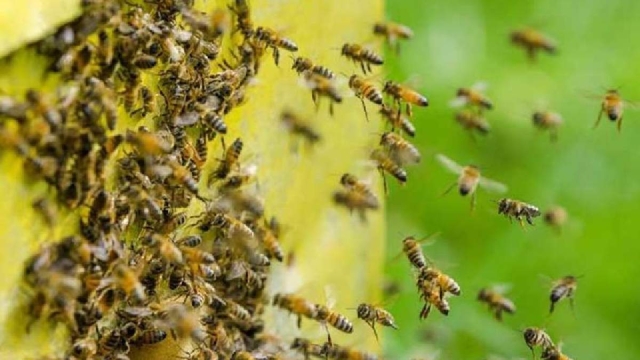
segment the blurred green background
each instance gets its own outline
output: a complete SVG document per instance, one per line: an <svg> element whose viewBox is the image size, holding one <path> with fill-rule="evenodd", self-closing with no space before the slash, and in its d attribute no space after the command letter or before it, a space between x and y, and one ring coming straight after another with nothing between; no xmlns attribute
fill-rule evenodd
<svg viewBox="0 0 640 360"><path fill-rule="evenodd" d="M437 359L529 359L531 355L518 331L528 326L544 326L555 341L564 343L563 352L575 359L640 359L640 263L640 110L627 109L621 134L616 131L615 124L604 119L597 129L591 130L601 105L584 94L601 94L608 88L618 88L625 100L640 100L640 2L631 0L567 1L416 0L387 2L387 18L411 26L416 36L403 44L400 57L387 50L387 77L401 82L417 75L421 90L429 99L432 106L413 110L418 133L415 141L425 157L420 165L409 169L409 182L403 189L392 184L388 213L388 280L401 284L401 295L386 305L395 316L401 330L384 332L386 358L429 359L439 353ZM570 220L560 236L538 218L535 226L524 229L496 213L496 195L479 190L475 214L469 212L469 200L454 192L440 196L456 177L440 166L433 157L440 151L460 163L481 165L485 175L509 185L508 197L523 200L544 209L556 203L568 209ZM411 234L421 236L438 231L443 232L435 243L424 248L427 255L461 284L463 296L450 298L451 312L446 318L434 310L426 321L419 321L420 304L407 259L391 260L400 250L402 237ZM458 87L471 85L479 81L488 82L487 95L494 101L495 109L487 113L493 132L475 142L455 121L449 103ZM523 50L510 45L509 32L524 26L534 26L558 41L558 55L539 54L538 63L529 63ZM485 306L475 300L480 287L506 283L512 286L508 296L516 303L517 313L497 323ZM575 298L575 317L564 300L551 317L547 317L550 285L542 276L556 278L569 274L582 275ZM565 117L556 143L551 143L548 135L532 127L531 112L540 108L558 111Z"/></svg>

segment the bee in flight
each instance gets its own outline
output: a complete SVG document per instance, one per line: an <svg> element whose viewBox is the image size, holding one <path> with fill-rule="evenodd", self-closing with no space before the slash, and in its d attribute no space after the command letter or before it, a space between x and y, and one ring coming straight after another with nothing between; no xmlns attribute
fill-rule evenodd
<svg viewBox="0 0 640 360"><path fill-rule="evenodd" d="M410 118L412 115L412 105L424 107L428 106L429 102L425 96L406 86L388 80L384 85L382 92L392 98L398 107L398 111L400 114L402 102L406 102L406 113Z"/></svg>
<svg viewBox="0 0 640 360"><path fill-rule="evenodd" d="M555 54L557 49L556 46L555 41L536 30L532 28L527 28L518 30L512 32L510 36L513 44L524 48L527 52L528 57L531 61L535 61L538 51L542 50L550 54Z"/></svg>
<svg viewBox="0 0 640 360"><path fill-rule="evenodd" d="M298 51L298 47L296 43L289 39L283 37L275 31L271 29L264 27L258 27L255 31L254 35L255 39L264 43L267 47L271 48L275 64L278 65L279 63L279 49L283 49L292 52Z"/></svg>
<svg viewBox="0 0 640 360"><path fill-rule="evenodd" d="M386 172L390 174L398 180L402 184L406 183L407 179L407 175L406 170L394 161L386 152L381 149L376 149L371 152L370 158L375 162L379 172L382 175L385 194L388 193L388 190L386 182L386 178L384 174Z"/></svg>
<svg viewBox="0 0 640 360"><path fill-rule="evenodd" d="M408 117L404 116L402 113L398 113L388 106L384 104L380 107L379 112L386 121L391 125L392 131L399 129L408 136L413 137L415 136L416 131L415 127Z"/></svg>
<svg viewBox="0 0 640 360"><path fill-rule="evenodd" d="M422 250L422 243L427 240L431 239L439 234L435 233L424 237L421 239L417 239L413 236L408 236L403 239L403 247L402 251L407 257L411 265L417 270L419 270L427 266L427 259L424 254Z"/></svg>
<svg viewBox="0 0 640 360"><path fill-rule="evenodd" d="M567 275L555 281L551 290L550 295L550 315L554 310L555 304L565 298L568 298L570 303L571 308L573 309L574 303L573 296L577 288L577 279L580 277L569 275Z"/></svg>
<svg viewBox="0 0 640 360"><path fill-rule="evenodd" d="M474 141L475 139L473 135L475 131L483 135L489 134L491 128L489 124L484 117L476 112L469 109L465 109L458 111L455 115L455 119L464 129L468 131L471 136Z"/></svg>
<svg viewBox="0 0 640 360"><path fill-rule="evenodd" d="M474 85L472 87L466 88L463 87L458 89L456 93L456 97L451 102L452 107L468 106L477 108L480 114L483 110L489 110L493 109L493 102L483 93L486 88L486 84L481 82Z"/></svg>
<svg viewBox="0 0 640 360"><path fill-rule="evenodd" d="M537 207L521 201L506 198L502 198L498 203L498 213L503 214L511 219L514 218L519 221L520 225L524 227L523 221L523 217L530 225L534 225L532 219L535 217L540 216L541 213Z"/></svg>
<svg viewBox="0 0 640 360"><path fill-rule="evenodd" d="M336 86L334 79L330 79L308 70L303 72L303 76L306 86L312 91L312 99L315 104L317 109L319 105L319 97L322 96L327 97L330 101L330 105L329 109L330 115L334 115L334 103L341 103L343 99Z"/></svg>
<svg viewBox="0 0 640 360"><path fill-rule="evenodd" d="M390 22L378 22L374 24L373 30L374 34L379 36L384 37L387 44L395 50L395 52L399 54L400 50L400 45L398 41L400 39L406 40L412 38L414 34L412 30L408 27L404 25L396 23Z"/></svg>
<svg viewBox="0 0 640 360"><path fill-rule="evenodd" d="M401 166L408 164L418 164L421 160L421 155L417 147L397 134L392 132L386 132L381 135L380 144L382 146L387 150L389 155L395 163Z"/></svg>
<svg viewBox="0 0 640 360"><path fill-rule="evenodd" d="M557 345L559 346L550 346L545 348L541 354L541 359L544 360L573 360L561 352L561 344Z"/></svg>
<svg viewBox="0 0 640 360"><path fill-rule="evenodd" d="M543 350L555 346L551 338L544 330L534 327L528 327L523 332L523 336L526 344L529 348L534 356L535 357L534 346L542 347Z"/></svg>
<svg viewBox="0 0 640 360"><path fill-rule="evenodd" d="M478 185L486 190L497 193L504 193L508 190L504 184L494 181L482 176L479 168L473 165L463 166L460 165L443 154L437 154L436 159L446 168L452 172L459 175L458 181L450 186L444 194L448 193L454 186L458 185L459 193L463 196L471 195L471 208L473 212L475 205L475 192Z"/></svg>
<svg viewBox="0 0 640 360"><path fill-rule="evenodd" d="M502 321L502 313L505 312L510 314L514 314L516 310L515 304L511 300L504 296L503 291L497 288L482 288L479 292L477 297L478 301L486 303L489 307L489 309L493 312L495 317L498 321Z"/></svg>
<svg viewBox="0 0 640 360"><path fill-rule="evenodd" d="M617 128L619 132L621 129L624 111L625 106L632 104L627 101L623 100L620 94L617 89L611 89L607 90L604 96L601 101L601 108L597 119L595 124L593 128L596 128L598 126L603 114L606 113L610 121L617 123Z"/></svg>
<svg viewBox="0 0 640 360"><path fill-rule="evenodd" d="M562 228L568 219L568 213L563 207L559 206L552 206L543 214L543 218L546 224L547 224L555 229L560 233Z"/></svg>
<svg viewBox="0 0 640 360"><path fill-rule="evenodd" d="M378 54L373 51L362 46L358 44L349 43L345 43L342 47L341 52L342 55L356 63L359 63L364 74L372 71L371 65L382 65L384 62L382 57Z"/></svg>
<svg viewBox="0 0 640 360"><path fill-rule="evenodd" d="M398 329L394 319L390 312L380 307L366 303L362 303L356 309L358 318L364 320L373 330L376 339L378 339L378 335L375 326L376 323L385 326L390 327L394 329Z"/></svg>
<svg viewBox="0 0 640 360"><path fill-rule="evenodd" d="M329 69L323 66L315 64L311 59L303 57L296 57L292 59L294 60L292 67L298 74L302 74L305 71L310 71L313 73L326 78L331 79L335 78L335 74Z"/></svg>
<svg viewBox="0 0 640 360"><path fill-rule="evenodd" d="M533 113L532 118L534 126L542 130L549 131L551 140L554 143L557 139L557 134L559 126L563 123L562 116L558 113L550 111L537 111Z"/></svg>
<svg viewBox="0 0 640 360"><path fill-rule="evenodd" d="M359 98L362 104L365 114L366 118L368 122L368 114L365 102L364 101L365 98L373 103L377 105L383 105L383 96L381 92L370 82L363 78L359 76L354 74L349 79L348 86L349 84L350 89L354 92L355 96Z"/></svg>

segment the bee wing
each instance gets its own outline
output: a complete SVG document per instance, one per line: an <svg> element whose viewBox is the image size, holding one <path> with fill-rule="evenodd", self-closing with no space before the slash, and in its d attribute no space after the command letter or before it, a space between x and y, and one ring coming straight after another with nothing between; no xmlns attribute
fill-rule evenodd
<svg viewBox="0 0 640 360"><path fill-rule="evenodd" d="M483 92L487 90L488 86L488 84L484 81L479 81L474 84L473 84L471 88L474 90L479 92Z"/></svg>
<svg viewBox="0 0 640 360"><path fill-rule="evenodd" d="M509 292L513 286L509 283L496 283L498 284L493 284L491 287L494 291L500 294L505 294Z"/></svg>
<svg viewBox="0 0 640 360"><path fill-rule="evenodd" d="M496 193L505 193L508 191L508 187L505 185L499 182L483 177L481 177L479 181L479 185L486 190Z"/></svg>
<svg viewBox="0 0 640 360"><path fill-rule="evenodd" d="M389 154L393 161L401 166L409 164L415 164L419 163L421 159L419 154L410 149L406 148L396 148L391 150Z"/></svg>
<svg viewBox="0 0 640 360"><path fill-rule="evenodd" d="M465 106L467 103L467 101L465 97L458 96L450 101L449 103L450 107L457 108L459 108Z"/></svg>
<svg viewBox="0 0 640 360"><path fill-rule="evenodd" d="M240 261L233 261L230 266L225 278L226 281L230 281L241 277L245 275L246 273L246 269L242 264Z"/></svg>
<svg viewBox="0 0 640 360"><path fill-rule="evenodd" d="M335 292L332 286L328 285L325 285L324 289L326 306L330 309L331 309L335 306L336 300Z"/></svg>
<svg viewBox="0 0 640 360"><path fill-rule="evenodd" d="M446 168L452 172L456 174L460 174L463 170L463 167L451 159L446 156L442 154L436 154L436 159Z"/></svg>

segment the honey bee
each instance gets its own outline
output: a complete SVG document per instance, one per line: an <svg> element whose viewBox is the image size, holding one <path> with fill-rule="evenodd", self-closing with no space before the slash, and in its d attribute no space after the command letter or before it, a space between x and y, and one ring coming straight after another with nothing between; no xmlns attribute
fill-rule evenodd
<svg viewBox="0 0 640 360"><path fill-rule="evenodd" d="M232 356L231 355L231 360L257 360L252 354L246 351L238 351L234 352Z"/></svg>
<svg viewBox="0 0 640 360"><path fill-rule="evenodd" d="M526 344L529 348L535 357L534 347L537 346L541 347L544 349L551 347L554 347L554 343L548 334L544 330L534 327L528 327L523 332L523 336Z"/></svg>
<svg viewBox="0 0 640 360"><path fill-rule="evenodd" d="M301 327L302 316L311 319L316 319L318 315L316 305L313 303L299 296L292 294L286 294L278 293L273 296L272 304L287 311L297 316L297 326Z"/></svg>
<svg viewBox="0 0 640 360"><path fill-rule="evenodd" d="M193 248L201 244L202 242L202 237L199 235L195 234L193 235L189 235L176 240L176 244L180 246L184 246Z"/></svg>
<svg viewBox="0 0 640 360"><path fill-rule="evenodd" d="M502 313L506 312L510 314L514 314L516 310L514 303L509 299L504 296L501 292L496 289L490 288L482 288L479 292L477 298L480 302L484 302L488 305L490 310L494 313L495 318L499 321L502 321Z"/></svg>
<svg viewBox="0 0 640 360"><path fill-rule="evenodd" d="M418 150L414 145L397 134L392 132L386 132L381 135L380 144L387 149L390 156L396 164L402 166L408 164L416 164L420 162L421 158L420 152Z"/></svg>
<svg viewBox="0 0 640 360"><path fill-rule="evenodd" d="M310 356L319 357L324 357L323 349L323 345L313 344L309 339L299 338L295 338L291 345L291 349L296 350L304 355L305 360L309 360Z"/></svg>
<svg viewBox="0 0 640 360"><path fill-rule="evenodd" d="M312 97L317 109L319 105L319 97L322 96L327 97L330 101L330 105L329 109L330 115L334 115L334 103L342 103L342 98L333 80L319 75L309 71L304 71L303 76L307 86L312 90Z"/></svg>
<svg viewBox="0 0 640 360"><path fill-rule="evenodd" d="M386 172L390 174L398 180L402 186L408 179L406 171L399 165L389 156L384 152L380 149L376 149L372 151L370 156L372 160L376 163L378 170L381 174L383 178L383 182L385 193L389 193L388 192L386 181L384 174Z"/></svg>
<svg viewBox="0 0 640 360"><path fill-rule="evenodd" d="M233 168L237 166L241 153L243 149L243 143L241 139L237 138L232 144L224 153L224 158L220 162L218 166L211 175L215 179L219 180L221 179L225 179L229 174Z"/></svg>
<svg viewBox="0 0 640 360"><path fill-rule="evenodd" d="M421 298L425 303L422 308L420 314L419 319L426 319L430 312L432 306L435 306L441 314L447 316L450 311L450 306L448 302L445 297L441 296L441 292L439 288L430 282L419 279L417 283L418 288L421 294Z"/></svg>
<svg viewBox="0 0 640 360"><path fill-rule="evenodd" d="M369 184L364 181L359 179L355 175L348 173L346 173L341 176L340 180L340 184L348 190L352 191L359 194L363 195L366 199L369 207L373 208L377 208L379 205L379 201L377 195L374 193Z"/></svg>
<svg viewBox="0 0 640 360"><path fill-rule="evenodd" d="M292 68L300 75L306 71L309 71L317 75L324 77L328 79L335 79L335 74L331 70L323 66L314 64L312 60L308 58L302 57L297 57L293 58L293 62Z"/></svg>
<svg viewBox="0 0 640 360"><path fill-rule="evenodd" d="M136 147L141 154L148 155L160 155L170 153L173 147L169 142L165 141L153 133L142 131L134 132L128 129L125 136L125 140Z"/></svg>
<svg viewBox="0 0 640 360"><path fill-rule="evenodd" d="M171 169L171 173L173 178L177 182L182 185L188 190L202 200L198 194L198 185L197 181L193 178L192 174L187 167L181 165L176 161L171 161L167 163Z"/></svg>
<svg viewBox="0 0 640 360"><path fill-rule="evenodd" d="M356 63L359 63L364 74L372 71L371 65L381 65L384 63L383 58L372 50L366 48L358 44L349 43L345 43L341 49L341 55L351 60Z"/></svg>
<svg viewBox="0 0 640 360"><path fill-rule="evenodd" d="M458 297L461 293L461 289L457 282L453 278L436 268L432 266L426 266L421 268L418 277L421 281L428 282L434 285L440 292L441 299L445 293L449 293Z"/></svg>
<svg viewBox="0 0 640 360"><path fill-rule="evenodd" d="M611 89L607 90L601 103L601 108L596 122L593 128L597 127L601 119L603 114L606 113L608 118L613 122L616 122L618 131L620 131L622 123L624 108L627 102L623 100L619 93L617 89Z"/></svg>
<svg viewBox="0 0 640 360"><path fill-rule="evenodd" d="M373 103L378 105L382 105L383 97L381 92L370 82L359 76L354 74L349 79L348 85L351 89L360 100L362 104L365 114L367 120L368 122L368 114L365 102L364 101L365 98Z"/></svg>
<svg viewBox="0 0 640 360"><path fill-rule="evenodd" d="M534 126L540 129L549 131L551 140L554 143L557 139L557 134L559 126L563 123L562 116L558 113L553 112L549 111L537 111L533 114L532 118Z"/></svg>
<svg viewBox="0 0 640 360"><path fill-rule="evenodd" d="M298 46L293 41L282 36L275 31L271 29L265 27L259 26L255 31L254 35L257 40L262 42L268 47L272 49L273 57L276 65L280 64L279 63L279 49L283 49L292 52L298 51Z"/></svg>
<svg viewBox="0 0 640 360"><path fill-rule="evenodd" d="M74 342L70 350L70 355L77 359L81 360L85 360L93 358L97 353L97 345L94 339L84 338L83 339L79 339Z"/></svg>
<svg viewBox="0 0 640 360"><path fill-rule="evenodd" d="M55 105L49 103L41 93L33 89L28 89L25 95L27 102L30 106L31 111L37 116L41 116L52 129L58 129L61 125L63 121L62 115Z"/></svg>
<svg viewBox="0 0 640 360"><path fill-rule="evenodd" d="M561 352L561 346L549 346L545 348L544 348L542 353L541 354L541 360L573 360L566 355Z"/></svg>
<svg viewBox="0 0 640 360"><path fill-rule="evenodd" d="M345 333L353 333L353 325L345 316L331 310L329 306L319 304L315 304L315 320L316 320L324 324L328 324L341 331ZM330 335L329 340L330 342Z"/></svg>
<svg viewBox="0 0 640 360"><path fill-rule="evenodd" d="M404 25L396 23L390 22L377 22L374 26L373 30L374 34L384 37L388 45L394 49L398 53L400 52L399 39L409 39L413 37L413 31L408 27Z"/></svg>
<svg viewBox="0 0 640 360"><path fill-rule="evenodd" d="M414 138L416 131L415 127L408 118L401 113L396 112L385 104L382 104L379 112L387 121L391 126L393 131L399 129L407 135Z"/></svg>
<svg viewBox="0 0 640 360"><path fill-rule="evenodd" d="M481 134L484 135L488 134L491 128L489 124L482 115L469 109L465 109L460 111L456 112L455 117L456 121L466 130L470 132L469 133L473 138L473 132L476 131Z"/></svg>
<svg viewBox="0 0 640 360"><path fill-rule="evenodd" d="M309 144L313 144L321 140L320 134L291 111L285 110L281 115L281 120L282 122L292 135L297 135L301 137L306 140Z"/></svg>
<svg viewBox="0 0 640 360"><path fill-rule="evenodd" d="M158 59L155 57L151 55L145 54L138 54L132 61L132 65L139 69L143 70L147 70L152 68L156 66L158 63Z"/></svg>
<svg viewBox="0 0 640 360"><path fill-rule="evenodd" d="M550 54L555 54L556 50L556 45L554 41L536 30L531 28L520 29L522 30L513 31L510 36L511 41L514 45L524 47L528 56L531 61L535 61L538 50L543 50Z"/></svg>
<svg viewBox="0 0 640 360"><path fill-rule="evenodd" d="M438 234L436 233L425 237L421 239L417 239L412 236L408 236L403 239L403 247L402 251L407 257L410 263L415 269L419 270L427 266L427 260L422 250L421 243L432 238Z"/></svg>
<svg viewBox="0 0 640 360"><path fill-rule="evenodd" d="M169 289L174 290L176 289L185 283L185 270L181 267L174 267L174 268L170 274L168 282L169 288Z"/></svg>
<svg viewBox="0 0 640 360"><path fill-rule="evenodd" d="M487 190L496 193L503 193L507 191L507 187L505 185L482 176L479 168L473 165L463 166L460 165L443 154L437 154L436 158L445 168L454 173L459 175L457 182L453 184L446 190L445 194L449 192L457 184L460 195L464 196L471 195L471 209L473 210L475 206L475 196L478 185Z"/></svg>
<svg viewBox="0 0 640 360"><path fill-rule="evenodd" d="M252 22L251 17L250 8L247 0L234 0L232 5L228 5L231 12L235 14L236 18L236 27L242 34L246 39L252 36L254 31Z"/></svg>
<svg viewBox="0 0 640 360"><path fill-rule="evenodd" d="M139 302L143 302L146 298L144 286L141 283L135 271L123 263L117 263L113 269L113 278L117 288L121 289L128 297L132 297Z"/></svg>
<svg viewBox="0 0 640 360"><path fill-rule="evenodd" d="M532 205L525 203L521 201L504 198L498 202L498 214L503 214L511 219L514 218L519 221L520 225L524 227L523 221L523 217L530 225L534 225L532 219L540 215L541 214L538 208Z"/></svg>
<svg viewBox="0 0 640 360"><path fill-rule="evenodd" d="M551 303L550 308L550 315L554 310L555 304L565 298L569 299L570 305L573 310L574 302L573 296L577 288L577 276L568 275L561 278L554 282L550 295L550 299Z"/></svg>
<svg viewBox="0 0 640 360"><path fill-rule="evenodd" d="M173 338L183 338L188 337L197 343L201 343L205 341L207 335L200 322L200 319L198 315L195 311L190 311L184 304L172 304L168 306L168 308L162 311L164 320L170 328Z"/></svg>
<svg viewBox="0 0 640 360"><path fill-rule="evenodd" d="M254 232L263 245L267 256L270 258L274 258L281 263L284 259L284 253L281 247L278 239L279 233L278 223L275 217L272 217L268 223L266 219L262 225L259 221L253 222L250 227Z"/></svg>
<svg viewBox="0 0 640 360"><path fill-rule="evenodd" d="M149 329L143 331L134 338L134 343L147 345L154 344L158 343L166 339L167 334L164 330L158 329Z"/></svg>
<svg viewBox="0 0 640 360"><path fill-rule="evenodd" d="M469 106L473 106L477 108L480 113L484 109L489 110L493 109L493 102L484 95L483 92L486 87L485 83L479 83L469 88L460 88L457 90L456 97L452 102L452 106L461 106L465 105Z"/></svg>
<svg viewBox="0 0 640 360"><path fill-rule="evenodd" d="M384 85L382 92L392 98L398 107L398 112L402 111L401 110L402 101L406 103L406 113L410 118L412 115L412 111L411 106L414 105L424 107L429 105L427 98L416 91L405 86L388 80Z"/></svg>
<svg viewBox="0 0 640 360"><path fill-rule="evenodd" d="M357 210L361 220L365 223L367 219L366 216L366 210L368 209L375 210L379 208L378 203L374 202L372 198L363 193L355 191L350 189L335 191L333 195L333 200L337 205L341 205L345 207L350 211Z"/></svg>
<svg viewBox="0 0 640 360"><path fill-rule="evenodd" d="M328 342L323 345L322 349L322 353L326 359L341 360L377 360L378 358L376 355L364 352L354 349L340 346L330 342Z"/></svg>
<svg viewBox="0 0 640 360"><path fill-rule="evenodd" d="M230 17L228 12L221 8L212 10L210 17L210 30L212 38L216 39L229 31L230 25Z"/></svg>
<svg viewBox="0 0 640 360"><path fill-rule="evenodd" d="M394 329L398 329L394 319L390 312L380 307L369 304L363 303L356 308L358 318L364 320L373 330L376 339L378 339L377 330L376 332L375 325L377 323Z"/></svg>
<svg viewBox="0 0 640 360"><path fill-rule="evenodd" d="M47 226L51 227L55 225L57 220L57 213L56 209L52 203L45 197L41 197L32 202L32 207L41 214L42 218Z"/></svg>
<svg viewBox="0 0 640 360"><path fill-rule="evenodd" d="M142 106L139 110L142 117L146 117L147 114L154 113L156 112L157 107L155 99L155 96L147 86L140 86L138 90L138 95L142 102Z"/></svg>
<svg viewBox="0 0 640 360"><path fill-rule="evenodd" d="M553 206L548 209L543 215L545 223L555 228L559 233L563 225L567 222L568 218L568 213L563 207L559 206Z"/></svg>

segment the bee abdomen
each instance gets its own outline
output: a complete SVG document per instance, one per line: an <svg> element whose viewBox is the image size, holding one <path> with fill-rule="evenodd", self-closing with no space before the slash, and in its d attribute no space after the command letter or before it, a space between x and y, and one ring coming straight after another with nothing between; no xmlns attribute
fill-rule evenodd
<svg viewBox="0 0 640 360"><path fill-rule="evenodd" d="M369 62L376 65L382 65L384 62L381 56L369 50L364 50L362 56L362 58L368 62Z"/></svg>
<svg viewBox="0 0 640 360"><path fill-rule="evenodd" d="M426 266L426 260L423 254L419 251L416 251L409 254L409 259L411 263L412 264L417 268L422 268Z"/></svg>
<svg viewBox="0 0 640 360"><path fill-rule="evenodd" d="M353 325L347 318L342 315L338 314L334 314L332 321L329 321L335 328L346 333L352 333L353 331Z"/></svg>

